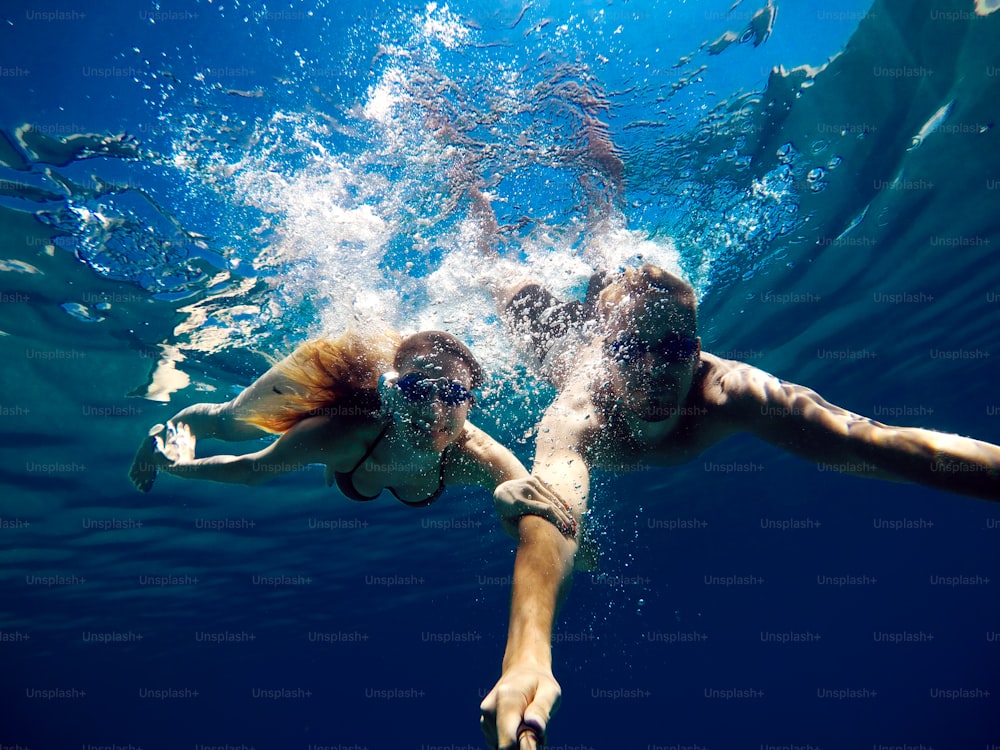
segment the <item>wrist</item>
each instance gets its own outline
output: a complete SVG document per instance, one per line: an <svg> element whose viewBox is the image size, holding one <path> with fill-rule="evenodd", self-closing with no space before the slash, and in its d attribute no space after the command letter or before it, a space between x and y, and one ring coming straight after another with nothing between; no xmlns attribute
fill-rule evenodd
<svg viewBox="0 0 1000 750"><path fill-rule="evenodd" d="M551 650L547 647L543 649L506 650L502 664L502 671L506 672L515 669L523 669L535 671L544 671L551 672L552 667Z"/></svg>
<svg viewBox="0 0 1000 750"><path fill-rule="evenodd" d="M552 658L550 633L538 630L531 632L523 631L509 638L503 657L503 666L505 670L515 665L523 667L530 667L551 669Z"/></svg>

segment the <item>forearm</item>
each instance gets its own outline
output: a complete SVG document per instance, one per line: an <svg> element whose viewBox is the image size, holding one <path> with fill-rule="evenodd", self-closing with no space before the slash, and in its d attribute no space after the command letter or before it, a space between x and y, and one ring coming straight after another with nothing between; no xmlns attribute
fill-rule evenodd
<svg viewBox="0 0 1000 750"><path fill-rule="evenodd" d="M179 422L186 424L198 439L216 439L226 441L242 441L256 439L269 435L269 433L249 423L236 418L233 401L221 403L197 403L183 409L169 420L175 424Z"/></svg>
<svg viewBox="0 0 1000 750"><path fill-rule="evenodd" d="M565 537L549 522L536 516L528 515L519 520L520 539L514 565L511 608L507 643L503 665L504 670L517 663L551 668L551 638L557 609L567 594L571 583L576 542Z"/></svg>
<svg viewBox="0 0 1000 750"><path fill-rule="evenodd" d="M887 427L879 439L873 442L870 456L878 462L878 468L901 480L914 482L945 491L992 501L1000 501L1000 447L989 443L965 437L918 428L905 428Z"/></svg>
<svg viewBox="0 0 1000 750"><path fill-rule="evenodd" d="M222 455L202 458L183 463L168 464L162 467L163 471L182 478L212 481L232 484L255 485L266 481L275 475L275 471L268 471L263 467L259 466L252 455L237 456L229 455Z"/></svg>
<svg viewBox="0 0 1000 750"><path fill-rule="evenodd" d="M822 469L839 471L861 477L919 484L947 492L988 500L1000 501L1000 446L952 434L938 432L921 428L887 426L859 417L846 427L846 435L832 437L821 433L811 440L807 438L795 442L784 440L777 442L781 447L815 462Z"/></svg>
<svg viewBox="0 0 1000 750"><path fill-rule="evenodd" d="M745 429L772 443L825 467L865 477L917 483L945 491L995 501L1000 500L1000 447L978 440L916 427L900 427L883 424L830 403L809 388L782 381L753 367L741 366L725 374L727 394L737 409L743 408L740 418Z"/></svg>

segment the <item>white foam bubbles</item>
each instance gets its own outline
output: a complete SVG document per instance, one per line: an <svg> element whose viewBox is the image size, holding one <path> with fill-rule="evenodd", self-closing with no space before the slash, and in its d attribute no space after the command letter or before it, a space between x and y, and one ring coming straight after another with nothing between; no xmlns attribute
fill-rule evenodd
<svg viewBox="0 0 1000 750"><path fill-rule="evenodd" d="M470 31L468 27L464 25L459 17L452 13L447 5L439 9L437 2L429 2L425 7L425 14L419 26L421 37L430 42L438 42L448 49L453 49L468 41Z"/></svg>

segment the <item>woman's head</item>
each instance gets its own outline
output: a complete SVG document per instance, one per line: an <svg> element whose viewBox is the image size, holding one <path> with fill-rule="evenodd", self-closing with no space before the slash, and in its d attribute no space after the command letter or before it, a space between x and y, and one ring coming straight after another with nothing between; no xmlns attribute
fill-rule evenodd
<svg viewBox="0 0 1000 750"><path fill-rule="evenodd" d="M397 349L394 359L394 368L403 376L415 367L433 365L438 374L434 377L447 377L459 380L469 379L465 386L470 389L480 388L484 381L483 369L469 348L453 335L446 332L432 330L420 332L404 338Z"/></svg>
<svg viewBox="0 0 1000 750"><path fill-rule="evenodd" d="M439 331L424 331L405 338L400 344L394 358L394 366L397 372L392 374L392 399L391 408L394 418L417 448L442 451L462 434L472 401L471 389L480 387L484 380L482 368L470 350L451 334Z"/></svg>
<svg viewBox="0 0 1000 750"><path fill-rule="evenodd" d="M389 368L399 340L396 334L385 331L361 332L350 330L335 338L320 338L300 344L286 359L274 363L275 369L293 386L276 390L265 399L257 399L248 412L241 414L240 419L270 432L283 433L303 419L313 416L377 414L380 406L377 387L379 375Z"/></svg>

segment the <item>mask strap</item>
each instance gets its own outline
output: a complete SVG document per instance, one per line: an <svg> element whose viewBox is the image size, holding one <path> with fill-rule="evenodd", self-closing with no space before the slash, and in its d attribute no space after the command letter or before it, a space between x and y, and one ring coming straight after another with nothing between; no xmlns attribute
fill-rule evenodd
<svg viewBox="0 0 1000 750"><path fill-rule="evenodd" d="M400 392L396 386L399 379L399 373L395 371L389 371L384 373L379 377L378 384L378 391L380 402L380 412L383 417L388 418L392 418L397 411L399 406Z"/></svg>

